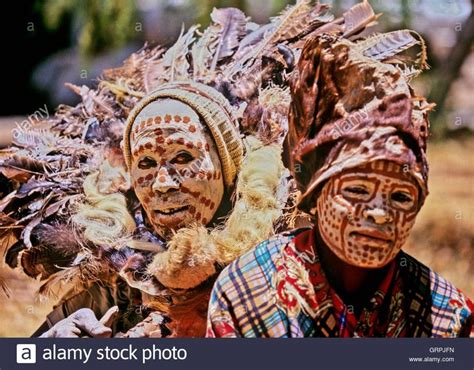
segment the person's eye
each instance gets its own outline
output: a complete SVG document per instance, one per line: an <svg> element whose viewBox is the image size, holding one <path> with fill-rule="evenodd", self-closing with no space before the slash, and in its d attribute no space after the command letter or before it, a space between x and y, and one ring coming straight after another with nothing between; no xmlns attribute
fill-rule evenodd
<svg viewBox="0 0 474 370"><path fill-rule="evenodd" d="M194 158L190 153L186 152L182 152L178 154L171 160L171 163L176 164L186 164L194 160Z"/></svg>
<svg viewBox="0 0 474 370"><path fill-rule="evenodd" d="M407 193L399 191L392 193L391 198L394 201L401 203L408 203L413 201L413 197L411 196Z"/></svg>
<svg viewBox="0 0 474 370"><path fill-rule="evenodd" d="M145 157L138 162L138 168L143 169L149 169L157 166L157 162L153 159L149 157Z"/></svg>
<svg viewBox="0 0 474 370"><path fill-rule="evenodd" d="M369 193L368 191L365 187L361 186L351 186L344 188L344 192L345 191L352 195L368 195Z"/></svg>

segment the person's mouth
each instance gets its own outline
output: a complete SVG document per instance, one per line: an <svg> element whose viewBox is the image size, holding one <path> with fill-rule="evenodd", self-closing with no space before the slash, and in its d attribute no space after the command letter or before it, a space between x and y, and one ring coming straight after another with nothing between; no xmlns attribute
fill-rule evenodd
<svg viewBox="0 0 474 370"><path fill-rule="evenodd" d="M189 208L188 204L184 206L174 206L163 208L155 209L154 212L156 216L174 216L187 211Z"/></svg>
<svg viewBox="0 0 474 370"><path fill-rule="evenodd" d="M387 245L391 243L391 239L390 236L384 233L377 230L360 230L356 231L352 231L349 236L355 239L359 243L382 247Z"/></svg>
<svg viewBox="0 0 474 370"><path fill-rule="evenodd" d="M166 228L170 228L174 229L180 227L188 216L189 204L184 206L170 206L162 207L158 208L153 211L153 222Z"/></svg>

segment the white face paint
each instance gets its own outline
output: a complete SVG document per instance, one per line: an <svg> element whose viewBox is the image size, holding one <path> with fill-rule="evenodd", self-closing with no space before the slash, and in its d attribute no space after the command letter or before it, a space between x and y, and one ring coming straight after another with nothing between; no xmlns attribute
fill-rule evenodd
<svg viewBox="0 0 474 370"><path fill-rule="evenodd" d="M409 174L404 173L401 166L389 161L376 161L364 166L349 170L331 178L324 186L317 201L318 227L321 237L327 245L340 259L349 264L365 268L379 268L384 266L394 259L405 242L414 224L418 209L418 199L419 193L416 183Z"/></svg>
<svg viewBox="0 0 474 370"><path fill-rule="evenodd" d="M135 192L156 232L163 237L169 236L171 232L195 222L205 225L211 221L222 200L224 192L224 185L219 157L214 141L201 122L197 113L187 105L179 101L168 99L164 99L150 103L139 113L132 127L130 140L132 157L131 176Z"/></svg>

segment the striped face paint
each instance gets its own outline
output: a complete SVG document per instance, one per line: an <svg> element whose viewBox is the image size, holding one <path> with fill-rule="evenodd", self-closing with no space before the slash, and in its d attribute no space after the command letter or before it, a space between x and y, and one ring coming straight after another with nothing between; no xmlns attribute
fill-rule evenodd
<svg viewBox="0 0 474 370"><path fill-rule="evenodd" d="M414 224L418 209L418 199L419 193L416 181L397 164L393 162L379 160L334 176L325 184L317 201L318 229L323 240L327 245L340 259L349 264L365 268L379 268L384 266L394 259L407 239Z"/></svg>
<svg viewBox="0 0 474 370"><path fill-rule="evenodd" d="M206 225L210 222L222 200L224 188L220 159L214 141L196 112L187 105L179 101L168 99L163 99L151 103L144 108L137 117L132 127L130 140L132 156L131 175L135 192L156 232L166 239L172 231L194 223Z"/></svg>

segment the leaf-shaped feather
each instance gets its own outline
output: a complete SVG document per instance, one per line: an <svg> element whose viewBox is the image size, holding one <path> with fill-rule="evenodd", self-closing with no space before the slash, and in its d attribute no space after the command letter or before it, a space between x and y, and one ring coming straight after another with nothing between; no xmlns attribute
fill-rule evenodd
<svg viewBox="0 0 474 370"><path fill-rule="evenodd" d="M12 157L4 162L4 165L16 168L38 173L42 173L46 170L51 170L49 164L43 161L32 158L29 158L25 156L17 155L13 155Z"/></svg>
<svg viewBox="0 0 474 370"><path fill-rule="evenodd" d="M420 45L421 49L418 61L422 69L427 67L426 60L426 51L424 41L418 33L410 30L400 30L382 34L376 35L357 43L356 48L366 56L379 60L385 60L398 54L406 50L415 45Z"/></svg>
<svg viewBox="0 0 474 370"><path fill-rule="evenodd" d="M306 26L308 26L309 21L308 17L313 13L313 8L310 0L299 0L295 6L286 8L280 16L272 19L272 20L277 26L275 30L267 42L279 42L296 37L302 32Z"/></svg>
<svg viewBox="0 0 474 370"><path fill-rule="evenodd" d="M187 77L187 73L189 66L186 56L189 51L189 47L195 38L195 33L198 27L199 26L193 26L184 34L184 27L183 27L179 37L173 46L169 48L167 52L163 56L162 62L163 66L169 70L168 77L169 75L169 81L179 80Z"/></svg>
<svg viewBox="0 0 474 370"><path fill-rule="evenodd" d="M238 47L240 41L245 35L246 18L243 12L235 8L226 8L222 9L214 9L211 15L212 22L192 48L193 69L194 79L209 75L214 72L220 60L233 54L234 50Z"/></svg>
<svg viewBox="0 0 474 370"><path fill-rule="evenodd" d="M282 41L297 37L300 32L302 32L311 20L309 15L314 15L314 10L311 4L311 0L298 0L294 6L287 7L279 16L272 18L271 22L275 25L272 31L267 33L262 41L255 46L251 52L247 53L239 60L227 71L226 76L231 77L237 72L241 70L244 65L249 61L259 59L266 49Z"/></svg>
<svg viewBox="0 0 474 370"><path fill-rule="evenodd" d="M343 36L348 37L358 33L368 26L373 24L378 18L380 14L376 15L367 0L364 0L363 2L351 7L348 11L343 14L344 22L344 31Z"/></svg>
<svg viewBox="0 0 474 370"><path fill-rule="evenodd" d="M268 23L268 24L261 26L248 34L242 39L236 52L234 55L234 59L237 60L241 59L245 55L256 45L264 39L266 34L275 28L275 25L272 23Z"/></svg>
<svg viewBox="0 0 474 370"><path fill-rule="evenodd" d="M207 75L212 58L211 48L213 49L216 43L216 36L219 31L215 29L215 25L211 24L203 33L201 37L193 44L191 52L192 54L193 68L193 72L194 80L197 80L201 77Z"/></svg>
<svg viewBox="0 0 474 370"><path fill-rule="evenodd" d="M211 67L211 71L215 70L218 61L233 54L234 50L239 46L239 42L245 35L246 18L244 13L238 9L234 8L226 8L222 9L214 9L211 15L212 21L221 26L221 30L219 40L216 49Z"/></svg>

